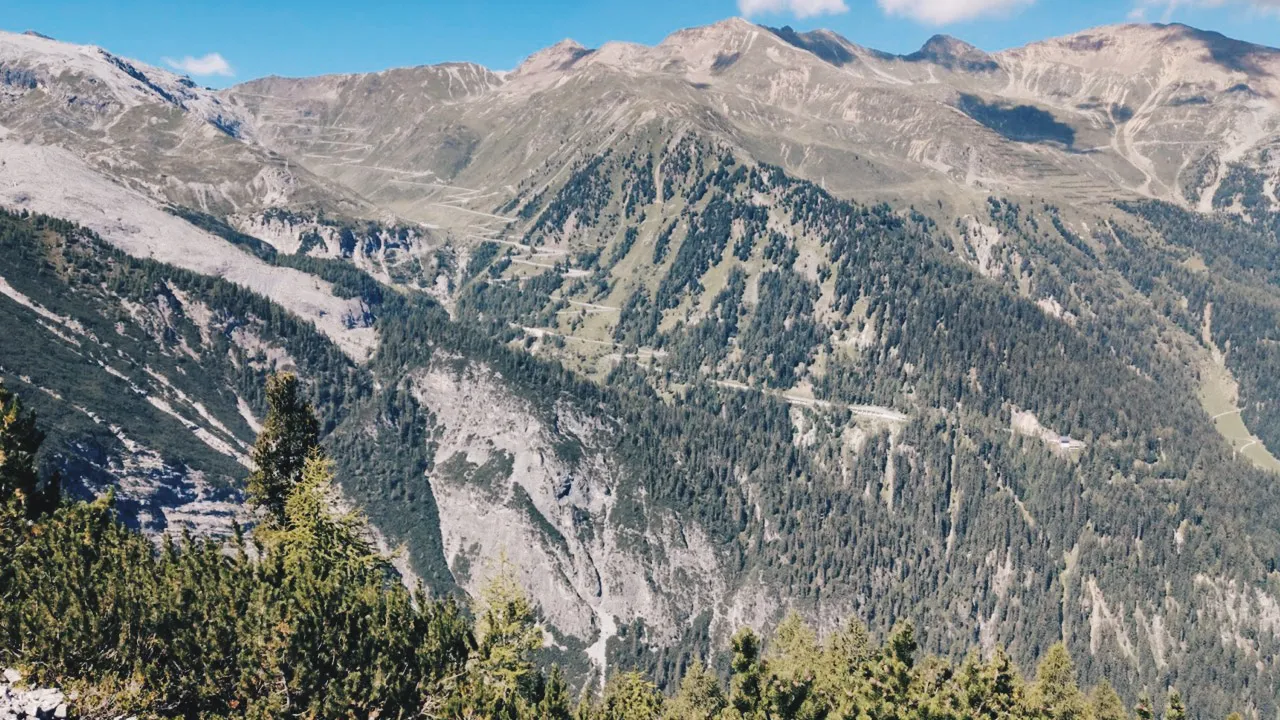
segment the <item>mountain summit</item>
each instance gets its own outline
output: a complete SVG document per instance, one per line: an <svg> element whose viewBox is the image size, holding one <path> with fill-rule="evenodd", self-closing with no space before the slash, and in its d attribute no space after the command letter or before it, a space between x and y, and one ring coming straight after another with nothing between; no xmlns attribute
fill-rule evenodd
<svg viewBox="0 0 1280 720"><path fill-rule="evenodd" d="M575 134L573 118L599 116L584 131L598 141L658 121L689 125L839 193L863 193L906 199L923 187L929 195L1036 191L1075 202L1092 198L1151 197L1204 209L1234 164L1260 165L1275 142L1280 66L1274 51L1175 26L1141 25L1107 27L991 55L952 37L936 36L915 53L901 57L860 47L831 32L770 29L736 19L674 33L654 47L612 42L594 51L567 40L533 55L514 72L457 102L415 110L414 122L382 111L384 106L335 87L325 92L311 130L276 124L271 96L293 93L276 82L269 94L253 82L220 95L248 118L244 131L257 133L271 150L300 159L309 170L332 179L364 168L393 166L390 160L440 144L419 134L450 133L450 146L467 148L465 159L453 153L428 152L442 163L402 168L452 178L465 188L529 177L512 161L546 163L558 142ZM449 224L401 182L388 187L386 173L364 172L351 188L407 218ZM308 134L331 132L396 139L339 146L330 135L309 146ZM537 131L519 132L506 118L534 118ZM307 161L306 156L336 156L341 162ZM323 118L342 115L342 128L327 125ZM297 83L317 89L328 81L317 79Z"/></svg>
<svg viewBox="0 0 1280 720"><path fill-rule="evenodd" d="M923 45L919 51L905 57L908 61L929 62L950 69L959 69L968 72L994 71L999 69L999 65L991 56L974 46L950 36L942 35L935 35Z"/></svg>
<svg viewBox="0 0 1280 720"><path fill-rule="evenodd" d="M1030 668L1065 641L1085 678L1113 677L1125 703L1176 683L1209 715L1275 716L1280 657L1276 472L1280 464L1280 53L1179 25L1110 26L993 53L942 35L905 57L862 47L831 31L769 28L734 19L674 33L657 44L559 42L505 72L463 62L306 78L263 77L219 92L108 51L24 35L0 34L0 205L0 306L10 342L0 343L0 374L53 421L46 459L87 496L115 486L122 518L149 532L230 532L270 372L296 372L336 464L342 499L369 515L372 540L401 548L399 573L441 595L476 594L507 561L547 627L544 651L586 684L631 667L670 681L695 658L714 659L735 627L773 628L793 609L829 632L839 617L866 617L877 635L908 619L929 632L894 636L945 657L973 647Z"/></svg>

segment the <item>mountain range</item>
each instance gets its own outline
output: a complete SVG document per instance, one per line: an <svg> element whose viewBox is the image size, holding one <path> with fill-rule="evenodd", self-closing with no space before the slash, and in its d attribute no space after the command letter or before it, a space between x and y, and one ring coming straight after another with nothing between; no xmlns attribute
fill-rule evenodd
<svg viewBox="0 0 1280 720"><path fill-rule="evenodd" d="M0 239L2 374L52 424L46 459L83 495L114 488L122 516L150 532L228 533L236 518L267 372L292 369L308 383L348 502L361 509L408 579L441 594L473 592L505 562L516 568L551 630L544 651L586 683L592 675L637 666L668 680L723 647L729 627L769 627L794 608L827 628L854 614L881 632L901 618L928 620L927 650L1004 646L1027 668L1059 639L1068 643L1086 679L1109 676L1129 701L1175 682L1204 717L1234 710L1273 717L1280 671L1280 382L1280 52L1179 25L1111 26L993 54L943 35L906 57L863 48L831 32L762 27L737 19L677 32L656 46L554 44L507 73L461 63L302 79L268 77L216 92L162 69L33 34L0 34L0 202L10 213ZM21 231L25 212L65 219L59 230Z"/></svg>

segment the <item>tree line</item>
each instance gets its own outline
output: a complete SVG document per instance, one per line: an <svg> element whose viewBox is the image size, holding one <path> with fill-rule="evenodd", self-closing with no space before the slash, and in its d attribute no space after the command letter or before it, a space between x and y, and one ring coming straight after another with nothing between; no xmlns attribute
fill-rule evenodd
<svg viewBox="0 0 1280 720"><path fill-rule="evenodd" d="M750 628L734 634L724 674L694 661L670 696L637 671L614 673L598 692L594 684L575 694L556 667L540 668L534 659L544 640L537 609L507 573L498 572L471 603L406 590L385 558L372 549L358 514L337 510L332 462L319 444L319 423L296 376L272 375L265 390L270 410L255 446L247 488L256 526L227 540L167 537L159 543L116 522L110 495L87 503L56 499L57 478L40 478L34 460L42 439L33 414L0 385L0 662L24 669L31 683L68 689L77 717L238 718L550 718L567 720L901 718L1029 718L1061 720L1151 720L1155 706L1145 697L1130 714L1106 681L1084 693L1064 646L1054 645L1031 678L1024 678L1004 651L972 652L959 664L920 654L912 624L901 624L880 644L856 620L821 638L797 615L790 615L766 642ZM1182 720L1188 711L1175 690L1165 702L1164 720Z"/></svg>

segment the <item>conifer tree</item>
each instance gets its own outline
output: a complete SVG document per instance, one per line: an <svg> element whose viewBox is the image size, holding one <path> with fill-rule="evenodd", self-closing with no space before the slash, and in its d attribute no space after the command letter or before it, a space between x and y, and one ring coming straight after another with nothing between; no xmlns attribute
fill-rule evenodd
<svg viewBox="0 0 1280 720"><path fill-rule="evenodd" d="M987 664L987 672L990 678L991 702L998 714L1008 716L1016 713L1023 703L1024 684L1020 673L1007 653L1001 648L997 648Z"/></svg>
<svg viewBox="0 0 1280 720"><path fill-rule="evenodd" d="M1035 682L1032 688L1030 702L1033 708L1044 714L1050 720L1080 720L1086 716L1086 703L1076 681L1074 665L1064 644L1060 642L1053 645L1037 668Z"/></svg>
<svg viewBox="0 0 1280 720"><path fill-rule="evenodd" d="M632 671L615 674L607 683L602 700L599 715L600 720L659 720L662 713L662 697L655 686L640 673Z"/></svg>
<svg viewBox="0 0 1280 720"><path fill-rule="evenodd" d="M360 535L361 519L353 513L337 513L334 508L337 504L332 461L317 447L313 447L307 457L298 481L290 490L284 501L283 520L279 525L265 533L266 539L284 542L287 558L309 562L325 562L348 561L355 564L372 565L380 560Z"/></svg>
<svg viewBox="0 0 1280 720"><path fill-rule="evenodd" d="M1134 708L1134 713L1137 720L1152 720L1154 713L1152 701L1148 693L1144 692L1140 697Z"/></svg>
<svg viewBox="0 0 1280 720"><path fill-rule="evenodd" d="M842 628L826 640L824 651L824 662L835 672L849 672L865 663L872 655L874 651L870 634L864 624L856 618L851 618Z"/></svg>
<svg viewBox="0 0 1280 720"><path fill-rule="evenodd" d="M1090 708L1091 720L1128 720L1128 715L1121 699L1108 680L1104 679L1096 685L1091 693L1089 702Z"/></svg>
<svg viewBox="0 0 1280 720"><path fill-rule="evenodd" d="M498 719L519 717L529 707L528 696L536 672L532 655L542 646L542 632L536 623L533 607L524 591L516 581L504 558L502 569L482 588L476 610L478 646L468 663L468 678L467 691L471 697L467 704L479 717Z"/></svg>
<svg viewBox="0 0 1280 720"><path fill-rule="evenodd" d="M559 665L554 665L550 670L543 686L542 695L537 708L537 716L546 720L572 720L573 715L569 697L568 686Z"/></svg>
<svg viewBox="0 0 1280 720"><path fill-rule="evenodd" d="M857 701L865 696L866 673L862 672L875 653L870 634L864 624L856 619L851 619L841 628L824 641L817 677L817 692L823 696L830 707L841 717L857 715Z"/></svg>
<svg viewBox="0 0 1280 720"><path fill-rule="evenodd" d="M776 715L790 718L807 717L815 711L809 706L816 678L816 670L820 663L820 652L816 634L797 612L791 611L775 630L773 641L770 645L768 656L773 681L768 693Z"/></svg>
<svg viewBox="0 0 1280 720"><path fill-rule="evenodd" d="M1186 708L1181 696L1180 692L1175 689L1170 689L1164 715L1164 720L1186 720L1187 715Z"/></svg>
<svg viewBox="0 0 1280 720"><path fill-rule="evenodd" d="M760 655L760 640L751 628L744 628L735 633L731 641L732 655L731 667L732 673L729 703L739 719L746 720L754 720L765 717L766 704L764 698L766 680L765 671Z"/></svg>
<svg viewBox="0 0 1280 720"><path fill-rule="evenodd" d="M268 524L285 525L285 504L292 488L301 480L304 467L309 457L318 445L319 425L312 407L303 396L298 378L290 372L272 375L268 380L266 390L269 411L251 455L255 468L249 476L247 490L250 501L257 507L266 511Z"/></svg>
<svg viewBox="0 0 1280 720"><path fill-rule="evenodd" d="M1001 648L997 648L986 662L982 661L976 652L971 654L962 665L957 674L961 705L970 716L1001 720L1018 716L1023 703L1021 679L1007 653Z"/></svg>
<svg viewBox="0 0 1280 720"><path fill-rule="evenodd" d="M816 634L799 613L791 610L774 631L774 638L770 644L768 656L771 663L771 667L780 677L799 676L812 673L819 661L819 648Z"/></svg>
<svg viewBox="0 0 1280 720"><path fill-rule="evenodd" d="M716 676L699 661L695 660L687 669L681 682L677 694L667 705L665 716L668 720L714 720L727 706L723 690Z"/></svg>
<svg viewBox="0 0 1280 720"><path fill-rule="evenodd" d="M0 503L15 497L30 517L52 508L56 503L59 492L58 484L55 477L42 488L36 461L36 456L44 438L44 433L38 429L34 413L25 411L19 398L0 383Z"/></svg>
<svg viewBox="0 0 1280 720"><path fill-rule="evenodd" d="M912 716L914 710L911 700L911 687L915 662L914 655L918 648L914 633L914 626L909 622L904 622L894 628L871 669L871 676L869 692L873 716L889 718Z"/></svg>

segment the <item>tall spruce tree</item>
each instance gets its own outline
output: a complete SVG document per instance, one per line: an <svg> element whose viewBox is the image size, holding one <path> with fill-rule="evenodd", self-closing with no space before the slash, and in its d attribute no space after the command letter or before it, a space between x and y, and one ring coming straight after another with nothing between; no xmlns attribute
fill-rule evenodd
<svg viewBox="0 0 1280 720"><path fill-rule="evenodd" d="M1089 703L1092 720L1128 720L1128 715L1121 699L1109 681L1104 679L1093 688Z"/></svg>
<svg viewBox="0 0 1280 720"><path fill-rule="evenodd" d="M866 626L857 619L851 619L837 631L825 640L821 657L818 675L819 692L823 695L839 717L856 716L865 693L867 678L864 670L873 659L876 649Z"/></svg>
<svg viewBox="0 0 1280 720"><path fill-rule="evenodd" d="M1154 716L1153 703L1148 693L1143 692L1134 708L1134 713L1137 720L1151 720Z"/></svg>
<svg viewBox="0 0 1280 720"><path fill-rule="evenodd" d="M816 672L821 660L821 651L815 631L793 609L777 628L768 652L769 666L775 678L770 689L769 696L774 713L780 717L800 718L813 716L816 698L812 697L816 679Z"/></svg>
<svg viewBox="0 0 1280 720"><path fill-rule="evenodd" d="M261 432L253 449L252 458L255 468L248 478L248 497L253 504L267 513L267 522L279 526L286 523L286 502L292 489L301 479L307 460L319 444L319 425L312 407L304 397L298 378L291 373L275 374L268 379L266 390L269 410Z"/></svg>
<svg viewBox="0 0 1280 720"><path fill-rule="evenodd" d="M0 504L14 497L30 517L53 508L57 501L59 489L56 476L41 484L36 457L45 436L37 427L34 413L25 410L17 396L0 384Z"/></svg>
<svg viewBox="0 0 1280 720"><path fill-rule="evenodd" d="M732 675L729 702L738 719L751 720L765 717L766 710L765 693L767 678L766 671L760 655L761 645L759 637L748 627L740 630L732 637L731 644L733 655L731 663Z"/></svg>
<svg viewBox="0 0 1280 720"><path fill-rule="evenodd" d="M1005 720L1018 717L1023 705L1022 683L1016 668L1005 651L997 647L985 662L978 651L971 652L955 674L960 708L967 717L995 720Z"/></svg>
<svg viewBox="0 0 1280 720"><path fill-rule="evenodd" d="M569 688L564 678L563 673L558 665L553 665L548 673L542 688L541 698L536 711L539 717L549 720L572 720L572 710L570 705Z"/></svg>
<svg viewBox="0 0 1280 720"><path fill-rule="evenodd" d="M714 720L728 706L717 676L696 659L688 668L680 684L678 693L667 705L664 717L668 720Z"/></svg>
<svg viewBox="0 0 1280 720"><path fill-rule="evenodd" d="M614 675L609 681L606 686L599 713L600 720L659 720L662 713L662 696L654 685L639 672L631 671Z"/></svg>
<svg viewBox="0 0 1280 720"><path fill-rule="evenodd" d="M1175 689L1170 689L1164 715L1164 720L1186 720L1187 716L1186 708L1179 691Z"/></svg>
<svg viewBox="0 0 1280 720"><path fill-rule="evenodd" d="M543 630L537 623L534 607L504 557L499 572L481 589L479 601L475 605L477 647L469 659L464 685L463 715L496 719L525 717L536 703L531 697L538 671L534 663L534 653L542 646Z"/></svg>
<svg viewBox="0 0 1280 720"><path fill-rule="evenodd" d="M1086 717L1087 707L1084 696L1077 684L1074 664L1065 646L1061 643L1055 643L1038 666L1031 694L1031 705L1051 720L1080 720Z"/></svg>
<svg viewBox="0 0 1280 720"><path fill-rule="evenodd" d="M918 647L915 637L914 625L908 621L895 626L870 669L870 679L868 691L872 709L870 714L874 717L885 718L903 718L915 716L916 700L910 691L915 675L915 657Z"/></svg>

